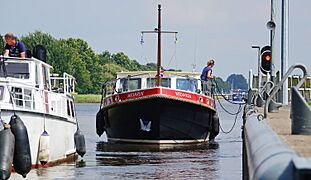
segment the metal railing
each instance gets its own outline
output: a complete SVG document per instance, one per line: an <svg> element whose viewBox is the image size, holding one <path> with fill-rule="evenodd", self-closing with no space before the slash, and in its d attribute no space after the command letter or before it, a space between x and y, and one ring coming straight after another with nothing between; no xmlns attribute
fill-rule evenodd
<svg viewBox="0 0 311 180"><path fill-rule="evenodd" d="M133 78L143 75L149 75L149 77L147 77L147 80L153 78L155 78L150 75L150 73L143 73L145 74L131 75L130 75L126 77L118 78L113 80L107 81L103 84L102 89L102 93L103 97L108 97L106 96L112 95L116 93L127 92L131 90L136 90L138 89L133 89L128 86L130 86L129 81ZM207 95L211 95L211 87L212 81L204 81L200 79L195 78L190 76L180 75L176 75L178 76L186 78L190 80L196 80L201 82L201 88L198 87L198 85L195 85L196 90L194 91L197 93L199 93ZM121 88L117 89L117 81L122 81L120 80L125 80L127 81ZM148 84L146 84L146 88L157 87L155 86L148 86ZM171 83L171 80L168 82ZM169 88L171 87L170 85Z"/></svg>
<svg viewBox="0 0 311 180"><path fill-rule="evenodd" d="M304 81L306 80L308 75L307 70L307 68L302 64L294 64L296 65L292 65L288 70L281 81L278 84L272 91L270 95L267 99L264 108L264 118L267 118L268 106L272 99L280 89L281 88L283 84L287 79L294 69L298 68L302 70L303 72L303 77L298 83L295 87L298 88L303 85Z"/></svg>
<svg viewBox="0 0 311 180"><path fill-rule="evenodd" d="M51 76L50 78L52 87L52 91L58 93L70 94L75 92L75 83L76 83L75 79L72 75L68 74L65 72L62 77L55 76Z"/></svg>

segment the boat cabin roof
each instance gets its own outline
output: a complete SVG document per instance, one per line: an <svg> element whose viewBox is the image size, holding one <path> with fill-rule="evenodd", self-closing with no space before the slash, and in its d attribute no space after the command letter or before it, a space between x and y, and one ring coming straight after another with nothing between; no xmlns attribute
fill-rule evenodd
<svg viewBox="0 0 311 180"><path fill-rule="evenodd" d="M52 68L52 66L38 59L31 57L33 58L27 58L11 57L3 57L3 60L4 58L6 62L15 62L19 63L26 62L33 62L37 64L41 64L48 68Z"/></svg>
<svg viewBox="0 0 311 180"><path fill-rule="evenodd" d="M11 83L16 83L11 86L19 86L17 87L26 86L31 86L35 88L43 89L55 92L67 94L74 92L75 84L75 78L71 75L64 72L62 76L59 76L55 74L50 75L50 70L52 66L42 61L35 58L24 58L8 57L0 56L1 63L0 66L0 82L5 82L4 79Z"/></svg>
<svg viewBox="0 0 311 180"><path fill-rule="evenodd" d="M118 72L117 74L117 78L135 77L141 77L139 78L150 77L156 77L157 72L155 71L130 71L128 72ZM168 71L164 71L163 73L163 77L188 77L199 78L200 74L199 72L186 72Z"/></svg>

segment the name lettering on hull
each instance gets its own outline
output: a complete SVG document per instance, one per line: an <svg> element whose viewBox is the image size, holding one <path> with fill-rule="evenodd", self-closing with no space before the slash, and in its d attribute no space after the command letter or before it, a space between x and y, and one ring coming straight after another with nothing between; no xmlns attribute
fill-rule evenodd
<svg viewBox="0 0 311 180"><path fill-rule="evenodd" d="M143 91L140 91L138 92L129 93L127 97L127 98L140 97L141 97L145 94L144 93Z"/></svg>
<svg viewBox="0 0 311 180"><path fill-rule="evenodd" d="M175 92L176 96L183 97L183 98L187 98L191 99L192 98L191 94L189 94L181 92Z"/></svg>
<svg viewBox="0 0 311 180"><path fill-rule="evenodd" d="M163 89L156 88L154 89L143 90L132 92L123 93L114 95L110 97L106 97L103 102L104 107L112 104L115 103L128 100L144 97L146 97L159 94L160 95L166 95L176 97L193 101L198 103L202 103L209 106L213 106L214 105L214 101L209 97L204 96L190 92L189 93L170 89L163 88Z"/></svg>

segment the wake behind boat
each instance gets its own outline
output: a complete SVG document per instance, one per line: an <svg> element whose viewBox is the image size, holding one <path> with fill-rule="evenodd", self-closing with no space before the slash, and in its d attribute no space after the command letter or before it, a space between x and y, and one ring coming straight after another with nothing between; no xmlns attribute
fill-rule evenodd
<svg viewBox="0 0 311 180"><path fill-rule="evenodd" d="M7 179L10 176L12 163L16 172L25 176L29 172L31 168L45 166L52 166L67 161L76 159L76 150L83 156L85 152L84 137L77 128L77 122L72 93L74 92L75 82L75 78L65 72L62 77L54 76L50 76L50 65L42 61L35 58L25 58L27 59L5 57L1 56L0 69L0 105L1 113L0 134L0 141L1 145L0 152L0 163L1 178Z"/></svg>
<svg viewBox="0 0 311 180"><path fill-rule="evenodd" d="M194 143L205 142L209 140L213 140L219 131L219 121L215 107L215 103L211 95L206 89L202 89L202 83L199 78L201 74L193 72L189 73L185 72L163 72L161 69L161 33L176 33L178 32L161 31L161 17L160 15L161 7L159 4L159 20L158 27L153 31L145 31L141 33L158 33L158 60L156 72L121 72L117 74L117 79L104 83L102 92L102 100L99 111L96 117L96 123L97 133L100 137L105 131L109 142L142 143L161 144Z"/></svg>

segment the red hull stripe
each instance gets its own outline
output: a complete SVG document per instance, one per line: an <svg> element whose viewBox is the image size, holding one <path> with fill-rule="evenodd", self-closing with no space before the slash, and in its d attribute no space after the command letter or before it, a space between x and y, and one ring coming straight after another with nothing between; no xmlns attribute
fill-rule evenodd
<svg viewBox="0 0 311 180"><path fill-rule="evenodd" d="M32 164L32 169L37 168L46 168L58 165L63 163L70 162L74 162L78 157L79 156L75 153L71 154L64 158L57 160L51 161L44 165L44 167L41 163L39 164ZM12 164L12 172L15 172L14 166Z"/></svg>
<svg viewBox="0 0 311 180"><path fill-rule="evenodd" d="M146 97L154 95L166 95L179 98L188 100L192 101L209 106L213 107L214 101L212 98L199 94L180 90L176 90L162 87L163 88L156 88L140 90L122 93L113 95L104 99L103 104L105 106L107 106L113 104L117 102L140 98L142 97Z"/></svg>

